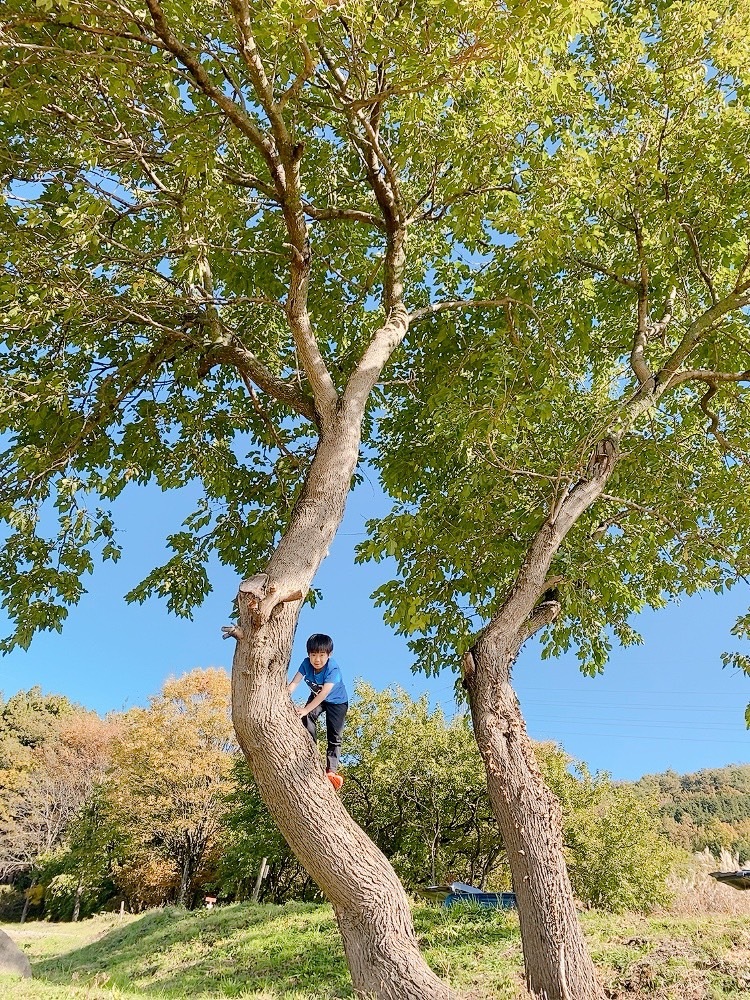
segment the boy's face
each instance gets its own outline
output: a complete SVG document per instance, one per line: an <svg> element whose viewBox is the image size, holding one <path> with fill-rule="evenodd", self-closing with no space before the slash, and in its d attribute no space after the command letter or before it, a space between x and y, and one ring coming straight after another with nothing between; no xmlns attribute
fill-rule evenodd
<svg viewBox="0 0 750 1000"><path fill-rule="evenodd" d="M331 655L323 651L319 651L317 652L309 652L308 657L315 671L320 671L325 666L330 656Z"/></svg>

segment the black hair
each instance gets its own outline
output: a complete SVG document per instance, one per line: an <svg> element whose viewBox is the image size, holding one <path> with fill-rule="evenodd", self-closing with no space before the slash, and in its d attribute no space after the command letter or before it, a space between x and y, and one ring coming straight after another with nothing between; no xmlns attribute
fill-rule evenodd
<svg viewBox="0 0 750 1000"><path fill-rule="evenodd" d="M333 651L334 646L332 638L325 634L316 634L310 636L307 641L306 646L308 654L313 653L324 652L330 656Z"/></svg>

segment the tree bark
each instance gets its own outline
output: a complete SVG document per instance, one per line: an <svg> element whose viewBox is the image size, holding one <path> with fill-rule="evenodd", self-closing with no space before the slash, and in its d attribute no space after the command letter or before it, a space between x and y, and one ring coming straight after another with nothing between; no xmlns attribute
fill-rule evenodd
<svg viewBox="0 0 750 1000"><path fill-rule="evenodd" d="M419 951L407 896L387 859L349 816L325 775L324 762L301 723L285 688L299 604L281 603L277 595L306 591L340 524L358 455L360 418L341 407L336 420L322 431L315 457L286 532L268 566L267 596L257 606L241 592L238 597L241 637L237 643L233 666L233 717L237 735L263 799L289 845L334 908L356 995L376 1000L453 1000L455 994L430 970Z"/></svg>
<svg viewBox="0 0 750 1000"><path fill-rule="evenodd" d="M541 1000L602 1000L603 995L578 919L563 852L562 817L560 805L543 780L509 676L515 651L501 642L479 642L472 651L476 671L467 683L477 744L485 764L490 801L504 840L516 894L529 993Z"/></svg>

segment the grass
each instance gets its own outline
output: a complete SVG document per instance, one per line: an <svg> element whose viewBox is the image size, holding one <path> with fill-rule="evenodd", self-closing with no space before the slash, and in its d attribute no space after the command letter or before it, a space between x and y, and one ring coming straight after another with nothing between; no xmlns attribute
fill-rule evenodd
<svg viewBox="0 0 750 1000"><path fill-rule="evenodd" d="M31 960L34 978L26 981L0 977L0 996L21 1000L174 1000L240 997L244 1000L347 1000L353 994L332 912L328 906L310 904L264 905L241 904L189 913L172 907L136 916L101 915L77 924L36 923L3 925ZM729 915L651 917L587 913L581 918L609 997L631 1000L750 1000L750 925L746 917ZM513 913L459 907L448 910L415 904L415 922L424 954L431 966L459 992L475 1000L511 1000L525 995L517 915Z"/></svg>

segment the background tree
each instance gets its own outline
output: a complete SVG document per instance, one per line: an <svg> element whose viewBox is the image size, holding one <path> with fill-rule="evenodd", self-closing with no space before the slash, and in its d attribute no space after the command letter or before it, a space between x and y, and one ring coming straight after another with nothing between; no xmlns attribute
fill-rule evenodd
<svg viewBox="0 0 750 1000"><path fill-rule="evenodd" d="M503 842L491 811L483 765L466 715L447 720L440 709L430 709L426 696L415 700L398 688L376 692L370 685L359 683L348 715L346 782L342 793L347 809L390 860L406 888L413 893L431 883L445 884L457 880L487 888L509 889L510 876ZM561 804L566 858L577 899L586 905L616 911L626 908L647 911L666 900L666 878L679 862L680 854L662 836L655 803L629 786L615 786L606 775L591 776L584 764L576 764L560 747L547 743L533 745L543 777ZM231 833L221 851L226 891L239 884L239 893L246 898L251 894L262 857L268 856L271 870L262 892L276 901L310 896L304 873L275 829L245 765L240 762L225 821Z"/></svg>
<svg viewBox="0 0 750 1000"><path fill-rule="evenodd" d="M223 892L237 899L246 900L251 898L263 858L267 859L268 873L260 888L260 899L279 903L293 899L309 900L318 896L318 890L283 838L261 798L251 773L243 757L235 762L232 775L233 788L227 797L222 823L223 828L219 866L219 877Z"/></svg>
<svg viewBox="0 0 750 1000"><path fill-rule="evenodd" d="M302 863L334 905L356 991L381 996L449 997L419 956L406 900L391 869L341 808L283 690L297 612L341 520L374 387L411 323L458 304L442 299L444 268L453 274L463 245L514 192L514 167L545 114L546 95L559 84L550 57L596 17L594 3L496 4L490 0L461 0L445 5L274 3L254 6L242 0L185 10L178 2L153 0L135 11L115 0L68 0L63 4L11 0L3 31L2 158L6 197L0 209L7 239L0 280L6 327L0 370L9 391L0 428L6 435L0 513L11 529L0 554L5 608L18 625L12 642L27 644L36 628L60 628L98 554L113 559L118 553L107 505L130 482L156 481L165 490L199 479L205 496L170 541L175 555L131 593L133 600L160 593L175 612L187 614L210 588L204 565L211 552L243 573L263 569L240 597L233 708L237 733L264 800ZM461 282L460 308L492 308L511 299L503 287L487 289Z"/></svg>
<svg viewBox="0 0 750 1000"><path fill-rule="evenodd" d="M591 775L584 763L574 761L557 747L543 744L536 749L544 779L561 804L566 863L577 899L588 906L614 912L645 912L669 902L668 879L684 863L685 855L675 844L664 837L659 820L656 800L629 784L612 782L607 774Z"/></svg>
<svg viewBox="0 0 750 1000"><path fill-rule="evenodd" d="M369 684L357 683L356 698L347 717L345 806L390 860L403 883L412 891L425 885L459 880L482 887L509 888L509 877L502 844L489 807L482 765L467 716L459 715L448 721L439 707L431 709L426 695L415 700L398 688L377 692Z"/></svg>
<svg viewBox="0 0 750 1000"><path fill-rule="evenodd" d="M463 675L492 799L519 894L523 941L532 992L559 999L599 997L578 925L565 866L559 805L545 789L510 681L513 662L528 639L542 630L544 656L575 647L587 672L603 669L611 641L639 641L628 620L633 613L706 588L720 592L746 576L750 564L747 400L750 286L748 101L750 4L623 3L610 6L599 24L578 39L566 58L574 85L519 158L517 191L480 233L466 232L466 278L510 289L526 305L467 319L443 313L415 331L401 377L392 381L380 431L379 468L395 505L362 556L395 555L400 577L378 592L390 622L413 639L418 665L431 674L465 653ZM737 652L726 659L746 669L748 660ZM735 632L748 635L748 619L742 618Z"/></svg>
<svg viewBox="0 0 750 1000"><path fill-rule="evenodd" d="M191 905L197 887L200 868L218 837L223 800L229 789L230 775L236 748L230 715L230 680L225 671L210 667L167 680L159 696L151 697L149 707L132 709L123 719L123 732L113 747L111 780L107 792L111 817L126 845L126 855L115 878L135 901L152 902L154 890L160 902L171 896L179 905Z"/></svg>
<svg viewBox="0 0 750 1000"><path fill-rule="evenodd" d="M112 741L117 731L117 719L101 719L96 713L74 706L61 696L43 696L38 688L27 692L21 692L7 703L3 715L5 730L3 745L10 768L6 769L0 790L0 838L3 874L7 876L37 868L40 858L58 851L68 838L72 824L91 804L108 768Z"/></svg>
<svg viewBox="0 0 750 1000"><path fill-rule="evenodd" d="M57 695L44 695L40 687L36 686L26 691L19 691L5 702L0 695L0 821L7 832L8 824L13 825L11 799L21 793L29 783L29 776L35 760L34 752L55 734L57 724L61 717L79 710L67 698ZM6 851L3 855L5 859L2 874L7 876L14 868Z"/></svg>

